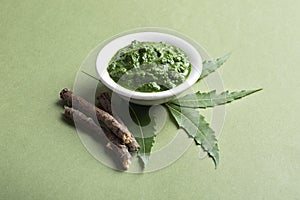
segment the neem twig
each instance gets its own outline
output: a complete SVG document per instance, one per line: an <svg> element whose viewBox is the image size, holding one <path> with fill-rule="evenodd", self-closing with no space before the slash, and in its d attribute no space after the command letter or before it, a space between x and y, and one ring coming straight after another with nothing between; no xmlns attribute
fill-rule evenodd
<svg viewBox="0 0 300 200"><path fill-rule="evenodd" d="M97 98L98 101L102 107L105 111L112 115L111 102L111 97L109 93L105 92L102 92ZM140 149L140 145L137 142L134 136L135 135L131 135L132 141L129 143L125 145L129 148L129 151L136 151ZM128 130L128 129L124 123L119 116L114 116L117 121L121 124Z"/></svg>
<svg viewBox="0 0 300 200"><path fill-rule="evenodd" d="M104 110L109 113L112 114L111 103L111 97L109 93L107 92L102 92L104 93L100 93L100 94L97 98L98 102L99 102L103 109Z"/></svg>
<svg viewBox="0 0 300 200"><path fill-rule="evenodd" d="M88 128L92 131L98 133L104 133L106 137L107 141L107 145L106 146L113 151L120 160L123 168L128 169L131 162L131 160L130 162L131 156L126 146L122 144L120 140L114 134L107 130L103 128L103 129L96 124L93 119L87 116L81 112L72 108L65 106L64 115L69 119L75 122L78 122L79 124Z"/></svg>
<svg viewBox="0 0 300 200"><path fill-rule="evenodd" d="M73 92L66 88L64 88L60 93L60 98L66 102L68 106L72 106L73 108L77 109L82 112L86 115L89 116L93 116L95 113L98 120L103 122L110 130L126 144L130 143L132 140L131 135L132 137L132 135L127 128L126 128L121 124L111 115L103 110L96 107L81 97L73 94Z"/></svg>

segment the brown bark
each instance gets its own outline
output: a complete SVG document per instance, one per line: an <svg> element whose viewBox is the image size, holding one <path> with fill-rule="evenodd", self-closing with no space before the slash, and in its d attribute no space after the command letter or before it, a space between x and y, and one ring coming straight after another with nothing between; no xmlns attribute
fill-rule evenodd
<svg viewBox="0 0 300 200"><path fill-rule="evenodd" d="M95 123L93 119L87 116L81 112L72 108L65 106L65 110L64 115L69 119L79 124L86 127L90 130L97 133L104 133L106 137L107 141L107 148L108 148L113 151L120 161L124 169L128 169L131 162L131 160L130 162L131 156L127 148L124 144L122 144L119 138L118 138L112 133L110 131L103 128L103 129Z"/></svg>
<svg viewBox="0 0 300 200"><path fill-rule="evenodd" d="M111 97L109 93L105 92L102 92L97 98L98 101L102 107L105 111L112 115L111 102ZM140 145L137 142L134 136L134 135L131 134L131 138L132 138L131 142L125 145L129 148L129 151L138 151L140 149ZM117 121L121 124L128 130L127 126L124 123L119 116L114 116Z"/></svg>
<svg viewBox="0 0 300 200"><path fill-rule="evenodd" d="M98 102L99 102L103 109L104 110L109 113L112 114L111 103L111 97L109 93L105 92L101 93L97 98Z"/></svg>
<svg viewBox="0 0 300 200"><path fill-rule="evenodd" d="M126 127L125 127L120 123L111 115L107 112L103 110L98 108L87 101L83 98L79 96L74 95L73 92L66 88L64 88L60 93L60 98L66 102L68 106L71 106L76 109L88 116L92 116L96 114L97 119L102 122L118 137L126 144L128 144L132 142L132 135Z"/></svg>

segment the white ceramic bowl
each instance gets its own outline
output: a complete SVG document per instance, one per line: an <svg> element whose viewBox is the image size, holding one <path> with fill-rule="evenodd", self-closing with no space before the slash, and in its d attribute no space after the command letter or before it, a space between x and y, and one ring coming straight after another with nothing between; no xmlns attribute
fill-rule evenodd
<svg viewBox="0 0 300 200"><path fill-rule="evenodd" d="M181 93L189 88L197 81L201 74L202 70L202 59L200 54L197 49L185 40L181 38L174 35L165 33L157 32L149 32L141 32L124 35L114 39L109 42L102 48L97 57L96 64L96 70L102 83L107 87L118 94L122 97L131 101L131 102L143 105L151 105L164 103L168 101ZM187 79L181 84L176 87L166 91L150 93L142 92L138 92L127 89L116 83L109 75L107 71L107 68L110 60L118 50L130 44L134 40L140 41L157 42L165 42L180 48L187 54L190 60L192 67L189 75Z"/></svg>

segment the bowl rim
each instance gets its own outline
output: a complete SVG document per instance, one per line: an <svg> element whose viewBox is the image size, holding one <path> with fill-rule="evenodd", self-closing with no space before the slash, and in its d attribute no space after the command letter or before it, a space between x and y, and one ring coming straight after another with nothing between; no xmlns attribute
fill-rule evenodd
<svg viewBox="0 0 300 200"><path fill-rule="evenodd" d="M172 33L167 32L147 30L137 32L124 34L107 41L105 45L101 49L98 53L96 61L96 71L102 83L107 87L118 94L127 98L131 98L139 100L156 100L168 98L172 97L181 93L190 88L199 79L202 72L202 58L198 50L190 43L184 38L179 36ZM140 92L131 90L124 87L116 83L109 75L107 71L108 63L115 53L121 48L126 46L131 43L135 39L141 41L153 41L158 42L160 41L165 42L180 48L185 51L189 58L191 62L192 67L188 77L184 82L177 86L171 89L163 91L157 92Z"/></svg>

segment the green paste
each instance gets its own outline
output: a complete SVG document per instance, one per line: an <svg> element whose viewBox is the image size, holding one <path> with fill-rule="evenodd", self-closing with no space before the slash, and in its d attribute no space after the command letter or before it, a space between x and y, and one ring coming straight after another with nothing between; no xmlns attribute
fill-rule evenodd
<svg viewBox="0 0 300 200"><path fill-rule="evenodd" d="M111 78L120 85L131 90L143 92L155 92L164 91L175 87L184 82L188 76L191 69L191 64L188 57L182 49L163 42L146 42L132 41L131 44L119 50L112 58L109 63L107 70Z"/></svg>

